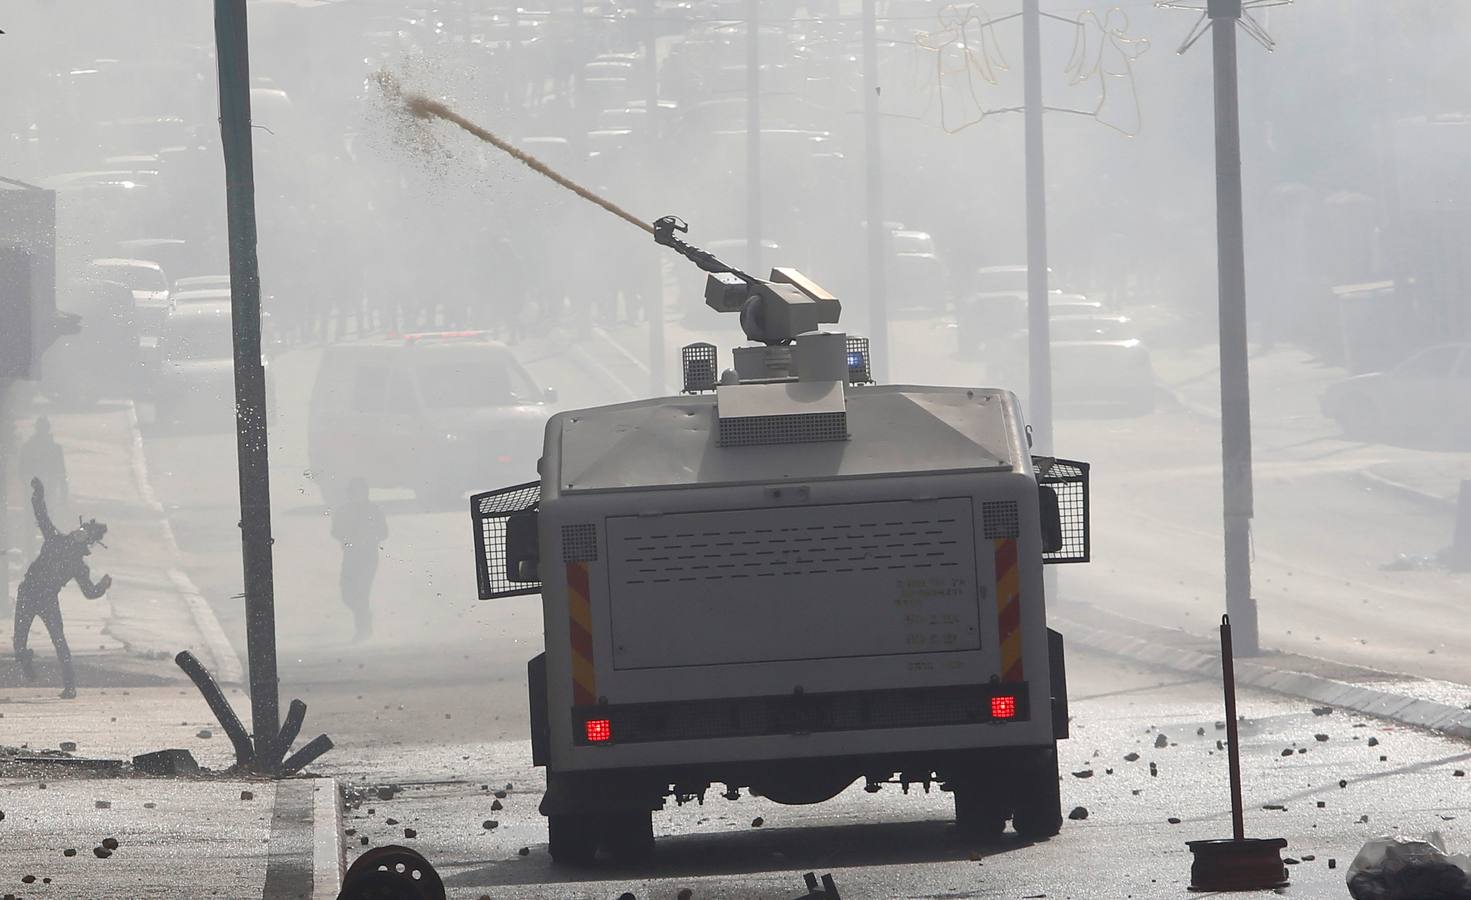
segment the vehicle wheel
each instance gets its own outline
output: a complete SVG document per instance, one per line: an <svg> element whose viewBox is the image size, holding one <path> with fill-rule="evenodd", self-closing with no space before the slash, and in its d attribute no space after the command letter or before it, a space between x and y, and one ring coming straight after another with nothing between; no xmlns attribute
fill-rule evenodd
<svg viewBox="0 0 1471 900"><path fill-rule="evenodd" d="M582 866L590 864L595 856L598 840L598 821L589 817L570 815L553 815L548 818L548 851L554 861L563 865Z"/></svg>
<svg viewBox="0 0 1471 900"><path fill-rule="evenodd" d="M1038 840L1057 835L1061 829L1062 816L1057 756L1055 746L1036 751L1029 765L1022 771L1017 773L1016 792L1012 822L1017 834L1028 840Z"/></svg>
<svg viewBox="0 0 1471 900"><path fill-rule="evenodd" d="M652 813L647 810L609 815L602 822L602 843L615 862L622 865L636 865L647 861L653 854L655 842L652 823Z"/></svg>
<svg viewBox="0 0 1471 900"><path fill-rule="evenodd" d="M975 782L953 786L951 791L954 798L956 826L960 831L968 836L988 841L997 839L1003 832L1008 814L1007 802L996 783Z"/></svg>

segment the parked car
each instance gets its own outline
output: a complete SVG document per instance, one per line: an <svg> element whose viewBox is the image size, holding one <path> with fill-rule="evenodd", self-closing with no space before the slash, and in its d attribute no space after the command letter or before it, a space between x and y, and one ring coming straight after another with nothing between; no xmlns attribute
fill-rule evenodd
<svg viewBox="0 0 1471 900"><path fill-rule="evenodd" d="M326 502L330 505L351 478L364 478L370 487L411 488L425 502L437 504L459 500L469 488L505 473L535 471L540 452L542 433L555 392L540 388L505 346L482 332L412 334L403 338L330 346L324 352L311 395L308 430L309 465Z"/></svg>
<svg viewBox="0 0 1471 900"><path fill-rule="evenodd" d="M170 288L167 277L159 263L150 260L119 258L100 258L91 260L85 271L86 277L120 283L131 291L136 312L135 319L139 334L143 336L157 336L169 304Z"/></svg>
<svg viewBox="0 0 1471 900"><path fill-rule="evenodd" d="M1325 414L1339 423L1346 436L1367 440L1383 440L1404 445L1450 447L1456 449L1471 449L1471 343L1450 343L1426 347L1388 370L1355 376L1328 387L1320 403Z"/></svg>
<svg viewBox="0 0 1471 900"><path fill-rule="evenodd" d="M228 275L224 286L192 286L181 284L185 281L190 281L194 279L182 279L176 285L176 292L171 295L171 306L175 308L202 303L223 303L228 304L231 300L231 293L228 283Z"/></svg>
<svg viewBox="0 0 1471 900"><path fill-rule="evenodd" d="M995 349L998 343L1009 341L1014 334L1026 327L1026 310L1028 291L1026 265L980 267L960 286L955 311L958 351L963 355Z"/></svg>
<svg viewBox="0 0 1471 900"><path fill-rule="evenodd" d="M1053 315L1050 324L1050 354L1054 406L1066 411L1139 415L1150 413L1155 407L1155 379L1148 347L1139 339L1130 319L1121 315ZM988 374L995 383L1025 385L1028 378L1028 330L1018 331L984 358Z"/></svg>
<svg viewBox="0 0 1471 900"><path fill-rule="evenodd" d="M1054 314L1050 324L1052 379L1055 403L1062 408L1108 409L1142 415L1153 411L1155 404L1155 377L1148 348L1136 335L1130 320L1123 316Z"/></svg>
<svg viewBox="0 0 1471 900"><path fill-rule="evenodd" d="M227 300L231 277L227 274L218 274L216 275L197 275L176 279L173 283L173 293L177 295L189 292L205 291L212 289L225 289Z"/></svg>
<svg viewBox="0 0 1471 900"><path fill-rule="evenodd" d="M79 332L62 336L46 350L42 360L41 390L60 403L75 406L86 406L103 399L130 395L138 385L139 339L134 295L125 284L99 277L67 279L58 289L58 308L81 317Z"/></svg>
<svg viewBox="0 0 1471 900"><path fill-rule="evenodd" d="M230 303L217 301L193 303L170 308L157 344L158 361L152 392L156 420L160 425L210 431L232 430L235 421L234 364ZM263 358L261 363L266 367L267 410L274 409L273 382L267 361Z"/></svg>
<svg viewBox="0 0 1471 900"><path fill-rule="evenodd" d="M936 249L933 238L928 232L906 229L898 229L890 232L889 246L892 252L886 266L888 284L887 297L893 310L917 310L936 312L945 310L949 306L951 276L948 268Z"/></svg>

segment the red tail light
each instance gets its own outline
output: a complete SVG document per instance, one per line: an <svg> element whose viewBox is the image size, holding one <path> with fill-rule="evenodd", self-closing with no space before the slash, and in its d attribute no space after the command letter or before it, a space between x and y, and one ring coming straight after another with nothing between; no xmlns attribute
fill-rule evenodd
<svg viewBox="0 0 1471 900"><path fill-rule="evenodd" d="M991 715L993 719L1009 719L1017 716L1016 696L1005 695L991 697ZM592 723L588 723L590 728Z"/></svg>
<svg viewBox="0 0 1471 900"><path fill-rule="evenodd" d="M585 727L585 735L588 742L593 743L607 742L611 740L611 722L607 719L586 720Z"/></svg>

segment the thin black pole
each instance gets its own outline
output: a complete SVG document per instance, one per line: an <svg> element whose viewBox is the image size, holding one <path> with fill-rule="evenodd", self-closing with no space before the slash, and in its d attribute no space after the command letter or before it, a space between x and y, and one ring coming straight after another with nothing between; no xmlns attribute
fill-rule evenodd
<svg viewBox="0 0 1471 900"><path fill-rule="evenodd" d="M273 583L272 547L264 370L261 357L260 294L254 197L246 0L215 0L215 20L222 143L225 161L234 354L237 448L247 640L256 767L273 772L280 763L274 746L280 730Z"/></svg>
<svg viewBox="0 0 1471 900"><path fill-rule="evenodd" d="M1244 840L1243 806L1238 739L1238 732L1231 625L1229 615L1223 615L1220 628L1223 677L1228 747L1228 757L1232 810L1233 834L1236 841Z"/></svg>
<svg viewBox="0 0 1471 900"><path fill-rule="evenodd" d="M1243 656L1255 656L1259 651L1257 612L1251 593L1250 524L1253 513L1252 450L1245 285L1244 238L1236 41L1236 34L1242 11L1241 0L1210 0L1207 11L1211 19L1213 49L1218 265L1218 299L1222 445L1225 578L1227 611L1242 629Z"/></svg>
<svg viewBox="0 0 1471 900"><path fill-rule="evenodd" d="M1029 414L1035 449L1042 454L1051 452L1053 427L1050 352L1050 328L1048 263L1042 85L1040 47L1040 17L1039 0L1024 0L1022 8L1024 85L1024 120L1029 358Z"/></svg>

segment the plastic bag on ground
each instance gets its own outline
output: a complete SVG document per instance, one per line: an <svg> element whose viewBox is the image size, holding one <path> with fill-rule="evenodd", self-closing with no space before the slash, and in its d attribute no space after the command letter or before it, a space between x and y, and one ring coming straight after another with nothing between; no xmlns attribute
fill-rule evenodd
<svg viewBox="0 0 1471 900"><path fill-rule="evenodd" d="M1365 844L1347 870L1346 878L1350 896L1356 900L1471 900L1471 858L1464 854L1447 854L1441 834L1433 832L1420 839L1397 835L1372 839Z"/></svg>

